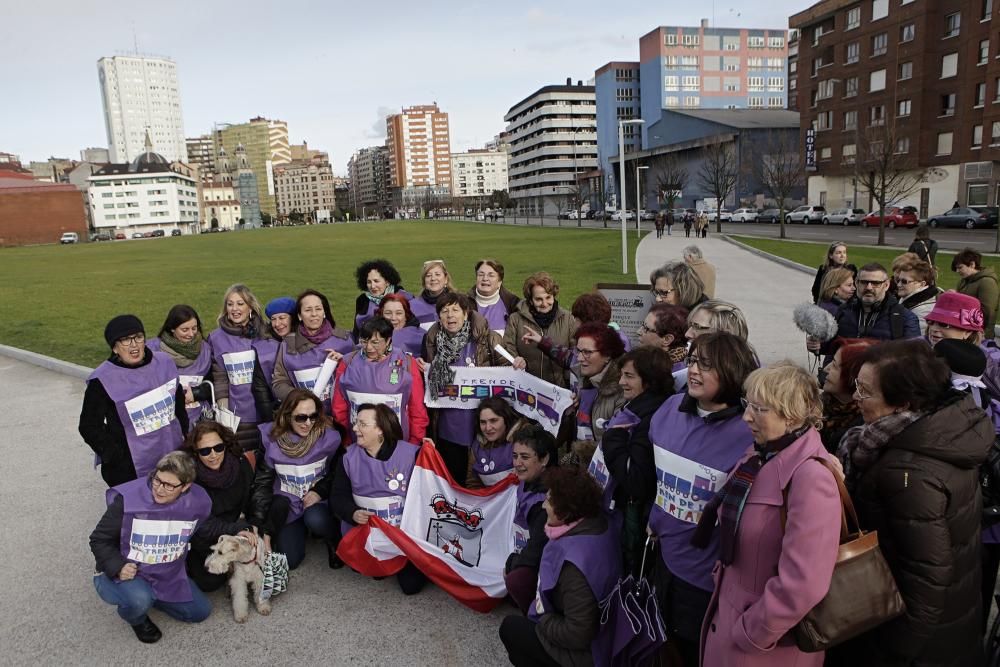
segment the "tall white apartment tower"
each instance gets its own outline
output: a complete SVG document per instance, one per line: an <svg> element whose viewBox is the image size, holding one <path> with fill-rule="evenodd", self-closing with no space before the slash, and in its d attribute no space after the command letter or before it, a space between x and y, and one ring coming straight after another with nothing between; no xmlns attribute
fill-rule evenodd
<svg viewBox="0 0 1000 667"><path fill-rule="evenodd" d="M129 163L144 151L144 144L147 130L158 152L169 162L187 161L187 155L176 66L172 60L160 57L119 55L98 60L98 70L111 163Z"/></svg>

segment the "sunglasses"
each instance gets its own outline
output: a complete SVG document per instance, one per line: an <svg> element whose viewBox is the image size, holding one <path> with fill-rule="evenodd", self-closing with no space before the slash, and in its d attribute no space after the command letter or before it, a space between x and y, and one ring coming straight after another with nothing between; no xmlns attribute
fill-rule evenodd
<svg viewBox="0 0 1000 667"><path fill-rule="evenodd" d="M319 418L319 413L312 413L310 414L300 414L291 416L294 422L302 424L309 422L316 422Z"/></svg>
<svg viewBox="0 0 1000 667"><path fill-rule="evenodd" d="M213 453L222 453L226 448L225 443L220 443L213 446L200 448L196 449L197 454L202 457L206 457Z"/></svg>

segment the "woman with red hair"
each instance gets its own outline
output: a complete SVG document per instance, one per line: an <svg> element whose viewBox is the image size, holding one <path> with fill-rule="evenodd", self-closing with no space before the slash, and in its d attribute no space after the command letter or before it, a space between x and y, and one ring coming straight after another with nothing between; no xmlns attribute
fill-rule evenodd
<svg viewBox="0 0 1000 667"><path fill-rule="evenodd" d="M393 349L419 357L422 350L422 344L425 332L420 326L409 305L409 300L404 294L394 293L383 296L375 316L385 318L393 327L392 341Z"/></svg>
<svg viewBox="0 0 1000 667"><path fill-rule="evenodd" d="M855 383L862 362L863 352L878 341L869 339L837 338L831 346L836 351L831 361L823 370L823 380L821 398L823 409L823 423L819 433L824 446L830 453L836 453L842 436L851 427L861 425L863 421L857 404L854 399Z"/></svg>

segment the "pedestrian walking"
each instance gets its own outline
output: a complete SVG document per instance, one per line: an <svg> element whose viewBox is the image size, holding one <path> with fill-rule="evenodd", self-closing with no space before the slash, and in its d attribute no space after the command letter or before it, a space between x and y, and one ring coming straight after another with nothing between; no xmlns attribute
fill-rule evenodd
<svg viewBox="0 0 1000 667"><path fill-rule="evenodd" d="M656 216L655 221L656 239L662 238L665 221L665 216L663 212L659 212Z"/></svg>
<svg viewBox="0 0 1000 667"><path fill-rule="evenodd" d="M673 211L668 209L664 217L664 221L666 226L667 235L672 235L672 227L675 221Z"/></svg>
<svg viewBox="0 0 1000 667"><path fill-rule="evenodd" d="M686 211L683 218L683 224L685 232L685 237L690 237L691 230L694 224L694 218L691 213Z"/></svg>

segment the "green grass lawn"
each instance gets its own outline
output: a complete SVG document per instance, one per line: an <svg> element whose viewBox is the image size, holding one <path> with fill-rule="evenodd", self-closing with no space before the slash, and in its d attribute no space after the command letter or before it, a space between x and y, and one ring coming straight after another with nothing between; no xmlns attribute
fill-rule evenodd
<svg viewBox="0 0 1000 667"><path fill-rule="evenodd" d="M784 241L745 236L731 235L732 238L750 246L810 267L817 267L822 263L829 245L825 243L819 243ZM906 250L899 248L876 249L868 247L848 246L849 261L859 267L870 262L879 262L889 270L893 260ZM939 277L938 284L942 289L954 289L958 283L959 277L951 271L951 261L956 252L940 250L936 256L936 265ZM1000 275L1000 258L984 255L983 262L984 266L991 267Z"/></svg>
<svg viewBox="0 0 1000 667"><path fill-rule="evenodd" d="M561 229L453 222L401 221L353 225L324 225L254 230L242 232L62 246L56 245L0 249L0 343L95 367L109 353L102 336L105 323L116 314L131 312L142 318L149 336L156 335L171 305L187 302L199 312L206 330L214 329L226 287L236 282L246 283L263 303L280 295L294 295L306 288L317 288L330 298L337 323L350 329L357 292L353 271L366 259L385 257L397 267L407 289L417 292L420 269L426 259L445 259L457 287L464 291L473 285L475 261L483 257L493 257L505 264L505 286L520 296L523 279L533 271L548 270L561 285L560 303L568 308L575 297L602 282L634 282L634 275L622 276L620 236L615 230ZM629 258L634 258L636 239L629 234Z"/></svg>

